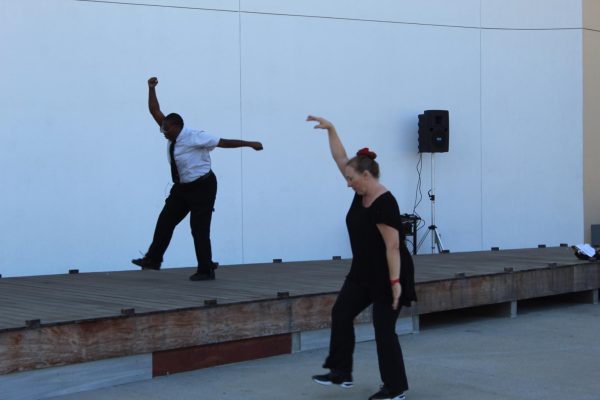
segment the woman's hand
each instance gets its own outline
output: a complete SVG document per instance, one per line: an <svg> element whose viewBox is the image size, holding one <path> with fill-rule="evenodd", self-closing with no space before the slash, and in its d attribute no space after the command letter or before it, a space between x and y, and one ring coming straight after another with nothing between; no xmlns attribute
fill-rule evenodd
<svg viewBox="0 0 600 400"><path fill-rule="evenodd" d="M396 283L392 285L392 290L393 300L392 307L395 311L397 309L399 305L399 301L402 291L402 289L400 283Z"/></svg>
<svg viewBox="0 0 600 400"><path fill-rule="evenodd" d="M345 171L346 165L348 161L348 156L333 124L324 118L310 115L306 119L306 121L314 121L319 123L313 129L326 129L330 148L331 154L342 175L346 182Z"/></svg>
<svg viewBox="0 0 600 400"><path fill-rule="evenodd" d="M326 129L328 130L333 128L333 124L327 120L321 117L320 117L309 115L306 120L307 121L315 121L319 123L315 126L314 125L314 129Z"/></svg>

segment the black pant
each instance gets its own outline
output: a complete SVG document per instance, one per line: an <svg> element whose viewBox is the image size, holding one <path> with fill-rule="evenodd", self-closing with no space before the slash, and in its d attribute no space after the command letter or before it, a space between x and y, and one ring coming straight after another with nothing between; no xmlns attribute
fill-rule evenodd
<svg viewBox="0 0 600 400"><path fill-rule="evenodd" d="M207 174L192 183L174 184L157 221L153 239L146 256L155 261L162 262L164 254L171 240L175 228L190 212L190 223L198 264L198 270L203 273L208 271L213 267L210 234L210 227L217 190L217 181L215 175L211 171Z"/></svg>
<svg viewBox="0 0 600 400"><path fill-rule="evenodd" d="M372 303L373 307L373 321L380 373L382 381L388 389L394 392L403 392L408 389L408 386L402 352L395 330L395 325L400 311L400 307L396 310L392 310L392 301L391 292L359 284L348 279L347 278L332 309L332 322L329 354L324 364L324 368L346 372L352 372L353 366L353 353L355 345L354 320L357 315Z"/></svg>

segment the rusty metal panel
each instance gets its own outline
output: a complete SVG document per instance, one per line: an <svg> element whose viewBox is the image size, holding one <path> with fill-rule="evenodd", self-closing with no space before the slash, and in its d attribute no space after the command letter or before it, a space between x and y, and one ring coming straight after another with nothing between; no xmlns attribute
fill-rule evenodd
<svg viewBox="0 0 600 400"><path fill-rule="evenodd" d="M230 363L239 362L290 353L292 343L291 334L285 334L218 343L208 345L182 348L157 352L154 353L152 363L153 377L210 367Z"/></svg>

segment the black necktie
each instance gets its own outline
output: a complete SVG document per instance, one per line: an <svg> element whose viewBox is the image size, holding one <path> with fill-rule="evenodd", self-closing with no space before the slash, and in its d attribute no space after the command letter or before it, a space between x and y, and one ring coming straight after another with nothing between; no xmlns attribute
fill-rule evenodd
<svg viewBox="0 0 600 400"><path fill-rule="evenodd" d="M170 145L169 150L171 169L171 173L172 179L174 183L179 183L180 181L179 172L178 174L177 166L175 162L174 151L175 145L175 141L171 141Z"/></svg>

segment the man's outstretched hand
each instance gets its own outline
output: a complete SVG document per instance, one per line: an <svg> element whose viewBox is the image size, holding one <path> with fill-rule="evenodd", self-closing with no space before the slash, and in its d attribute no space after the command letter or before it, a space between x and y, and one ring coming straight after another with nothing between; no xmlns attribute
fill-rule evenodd
<svg viewBox="0 0 600 400"><path fill-rule="evenodd" d="M261 142L252 142L250 146L252 148L257 151L263 150L263 146Z"/></svg>
<svg viewBox="0 0 600 400"><path fill-rule="evenodd" d="M152 88L156 87L158 83L158 79L156 77L152 77L148 79L148 85L151 89Z"/></svg>

